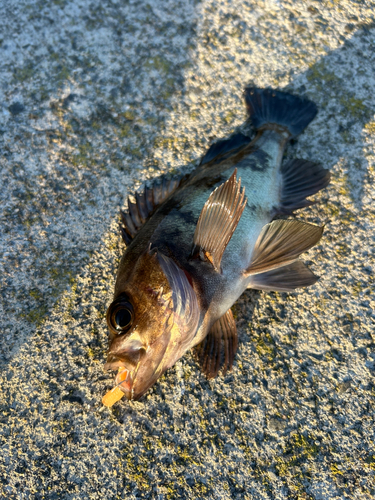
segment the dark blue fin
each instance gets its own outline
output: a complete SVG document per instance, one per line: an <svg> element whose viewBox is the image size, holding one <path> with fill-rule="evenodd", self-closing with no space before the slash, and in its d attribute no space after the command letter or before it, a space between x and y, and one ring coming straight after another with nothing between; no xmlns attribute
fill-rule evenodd
<svg viewBox="0 0 375 500"><path fill-rule="evenodd" d="M305 199L316 193L328 185L330 181L330 172L319 164L313 163L308 161L295 159L287 162L281 167L281 171L283 178L283 184L281 196L281 208L280 213L287 214L291 214L295 210L308 206L314 203Z"/></svg>
<svg viewBox="0 0 375 500"><path fill-rule="evenodd" d="M219 161L223 160L229 153L246 145L252 140L248 137L241 133L233 134L229 139L222 139L212 144L202 159L200 165L206 164L215 158Z"/></svg>
<svg viewBox="0 0 375 500"><path fill-rule="evenodd" d="M300 288L312 285L317 282L319 278L315 275L300 261L297 261L292 264L274 269L270 271L252 276L248 288L260 290L271 291L290 292L297 288Z"/></svg>
<svg viewBox="0 0 375 500"><path fill-rule="evenodd" d="M256 130L263 126L269 124L276 124L286 127L292 136L297 136L304 130L317 114L317 107L312 101L286 93L280 91L269 89L262 89L251 87L246 87L244 94L250 121Z"/></svg>
<svg viewBox="0 0 375 500"><path fill-rule="evenodd" d="M216 377L220 369L223 368L223 375L232 368L233 363L238 344L237 332L236 325L230 308L222 317L217 320L211 328L208 334L202 342L196 346L195 351L196 356L203 372L208 378L212 378Z"/></svg>
<svg viewBox="0 0 375 500"><path fill-rule="evenodd" d="M143 225L151 216L155 211L181 184L184 178L181 176L170 179L164 177L160 183L155 182L151 188L146 187L142 192L137 192L135 195L136 202L134 204L128 197L128 209L126 212L120 211L123 227L121 227L121 231L122 237L127 246L132 240Z"/></svg>

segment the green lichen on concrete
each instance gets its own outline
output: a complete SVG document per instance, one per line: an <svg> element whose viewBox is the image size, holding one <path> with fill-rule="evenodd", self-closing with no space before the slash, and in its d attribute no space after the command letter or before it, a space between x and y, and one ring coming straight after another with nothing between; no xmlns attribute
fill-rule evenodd
<svg viewBox="0 0 375 500"><path fill-rule="evenodd" d="M293 494L303 495L297 498L311 498L306 491L306 482L311 476L314 465L320 451L320 447L315 442L314 436L310 435L306 436L299 433L292 435L287 442L283 449L283 454L275 459L274 468L277 475Z"/></svg>
<svg viewBox="0 0 375 500"><path fill-rule="evenodd" d="M171 67L171 63L168 60L161 56L156 56L149 59L145 62L145 65L148 70L150 69L154 69L160 72L167 74L169 73Z"/></svg>
<svg viewBox="0 0 375 500"><path fill-rule="evenodd" d="M23 83L33 78L36 74L36 68L34 62L30 61L20 68L15 68L13 78L15 83L16 82Z"/></svg>
<svg viewBox="0 0 375 500"><path fill-rule="evenodd" d="M40 326L48 313L49 307L45 303L39 302L38 306L30 310L26 313L21 313L21 317L24 317L29 323L33 323L37 326Z"/></svg>
<svg viewBox="0 0 375 500"><path fill-rule="evenodd" d="M43 271L44 274L48 279L51 285L51 288L48 294L45 293L35 288L28 291L29 293L21 292L20 300L22 295L27 301L23 300L24 310L20 313L20 317L26 319L28 323L35 324L36 327L40 327L46 318L47 318L56 298L59 297L68 285L73 292L76 287L76 281L71 270L69 268L59 267L52 267L52 263L50 261L51 267L46 266ZM26 295L28 295L29 300L28 301ZM71 299L69 299L71 304Z"/></svg>
<svg viewBox="0 0 375 500"><path fill-rule="evenodd" d="M375 454L370 454L365 460L365 464L373 470L375 471Z"/></svg>
<svg viewBox="0 0 375 500"><path fill-rule="evenodd" d="M320 448L316 443L316 439L314 436L310 435L305 436L305 435L298 433L292 435L287 444L284 450L284 455L293 455L293 460L297 460L299 458L307 459L311 459L317 456L319 452Z"/></svg>
<svg viewBox="0 0 375 500"><path fill-rule="evenodd" d="M92 157L94 150L92 144L88 141L84 141L78 145L77 150L78 148L78 154L70 156L70 160L73 166L82 166L87 167L93 165L95 161Z"/></svg>
<svg viewBox="0 0 375 500"><path fill-rule="evenodd" d="M258 337L254 337L254 342L257 352L264 362L272 364L275 360L277 353L276 347L271 335L263 331Z"/></svg>
<svg viewBox="0 0 375 500"><path fill-rule="evenodd" d="M336 76L334 72L329 69L326 62L323 60L319 62L311 64L311 66L306 76L308 81L312 83L320 89L323 90L325 85L340 84L340 79Z"/></svg>
<svg viewBox="0 0 375 500"><path fill-rule="evenodd" d="M347 94L340 97L340 103L346 112L350 114L354 118L358 120L367 120L371 116L371 112L366 104L363 99L356 98L354 95Z"/></svg>

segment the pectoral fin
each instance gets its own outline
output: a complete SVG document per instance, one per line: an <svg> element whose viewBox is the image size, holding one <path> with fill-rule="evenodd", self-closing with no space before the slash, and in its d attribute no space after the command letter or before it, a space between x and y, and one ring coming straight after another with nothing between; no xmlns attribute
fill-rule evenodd
<svg viewBox="0 0 375 500"><path fill-rule="evenodd" d="M223 374L232 368L234 358L238 345L237 332L235 322L230 308L220 319L215 322L205 339L195 348L195 353L200 364L203 372L208 378L212 378L216 377L220 369L223 368Z"/></svg>
<svg viewBox="0 0 375 500"><path fill-rule="evenodd" d="M247 199L244 199L245 188L241 188L241 179L237 183L236 176L237 169L236 168L231 177L224 183L212 192L204 206L201 212L194 235L193 242L192 256L198 256L203 260L209 260L217 272L220 271L221 260L224 252L237 226L246 205Z"/></svg>
<svg viewBox="0 0 375 500"><path fill-rule="evenodd" d="M309 286L315 283L320 278L315 275L300 261L297 261L292 264L280 267L264 273L253 275L249 284L248 288L260 290L271 291L290 292L297 288Z"/></svg>
<svg viewBox="0 0 375 500"><path fill-rule="evenodd" d="M161 252L157 252L157 258L160 265L169 282L172 292L174 316L174 322L179 329L179 341L180 346L189 345L196 332L198 326L200 315L199 307L196 294L185 273L173 260L172 258L168 257Z"/></svg>
<svg viewBox="0 0 375 500"><path fill-rule="evenodd" d="M266 272L279 267L287 265L293 262L298 258L300 254L306 251L317 243L321 237L323 232L323 227L317 226L292 219L286 220L276 220L264 226L255 245L250 265L244 275L252 275Z"/></svg>

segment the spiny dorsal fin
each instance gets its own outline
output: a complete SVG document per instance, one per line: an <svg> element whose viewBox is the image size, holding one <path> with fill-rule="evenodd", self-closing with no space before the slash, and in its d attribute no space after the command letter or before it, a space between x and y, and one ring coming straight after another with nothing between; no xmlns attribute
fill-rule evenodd
<svg viewBox="0 0 375 500"><path fill-rule="evenodd" d="M310 271L303 262L297 260L291 264L274 269L270 271L252 276L251 280L247 288L269 291L289 292L295 289L312 285L320 278Z"/></svg>
<svg viewBox="0 0 375 500"><path fill-rule="evenodd" d="M241 179L237 182L236 177L237 169L235 169L231 177L211 193L201 212L194 235L193 242L192 256L195 257L199 256L202 260L209 260L217 272L220 271L220 265L223 254L237 226L247 202L244 198L245 189L241 187Z"/></svg>
<svg viewBox="0 0 375 500"><path fill-rule="evenodd" d="M281 170L283 181L281 196L281 202L280 213L287 214L291 214L295 210L308 206L315 203L306 199L306 198L316 193L327 186L330 181L330 172L319 164L304 160L297 159L289 161L282 165Z"/></svg>
<svg viewBox="0 0 375 500"><path fill-rule="evenodd" d="M120 211L123 227L121 227L121 231L122 237L126 244L129 244L143 225L151 216L154 212L165 200L172 193L179 187L184 177L180 176L175 178L169 179L163 178L161 183L155 182L152 187L145 187L144 190L135 194L135 203L128 198L128 209L126 212Z"/></svg>
<svg viewBox="0 0 375 500"><path fill-rule="evenodd" d="M272 222L264 226L256 242L250 265L244 274L249 275L263 273L291 263L297 259L301 253L306 251L317 243L321 237L323 232L323 227L317 226L292 219L284 220L279 219Z"/></svg>
<svg viewBox="0 0 375 500"><path fill-rule="evenodd" d="M236 324L235 323L231 309L229 309L222 317L217 320L211 328L208 334L202 342L196 346L195 351L196 356L201 366L202 371L208 378L212 378L216 377L221 367L225 376L227 370L231 370L238 344Z"/></svg>

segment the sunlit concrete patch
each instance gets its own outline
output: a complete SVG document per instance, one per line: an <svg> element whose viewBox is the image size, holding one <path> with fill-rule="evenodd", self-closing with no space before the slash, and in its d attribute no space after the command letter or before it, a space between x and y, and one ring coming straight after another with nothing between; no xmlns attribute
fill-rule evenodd
<svg viewBox="0 0 375 500"><path fill-rule="evenodd" d="M367 499L375 496L374 416L374 185L375 99L373 94L375 33L373 7L367 2L268 1L140 2L74 2L59 0L48 5L29 1L6 8L0 19L0 70L1 328L1 494L8 498L130 498ZM319 115L287 153L287 157L319 161L332 171L332 185L319 197L323 202L299 213L297 218L326 226L321 244L306 255L312 270L323 277L313 288L291 294L246 292L233 307L241 341L233 372L207 382L190 354L181 359L140 402L120 402L110 410L101 406L101 397L113 384L112 376L101 371L106 355L105 307L110 303L116 268L123 248L117 228L117 213L127 194L147 179L192 168L210 142L231 132L246 118L241 95L244 84L250 81L256 85L277 87L308 96L318 104Z"/></svg>

